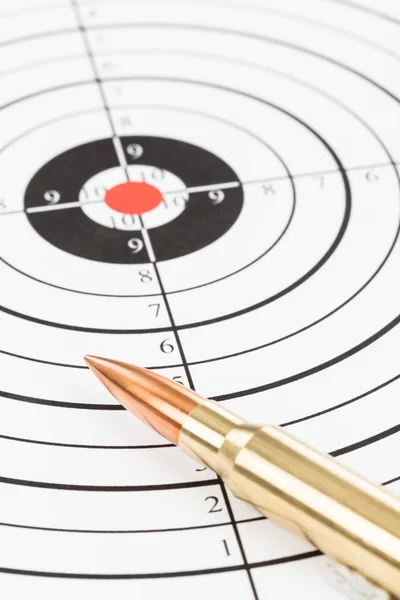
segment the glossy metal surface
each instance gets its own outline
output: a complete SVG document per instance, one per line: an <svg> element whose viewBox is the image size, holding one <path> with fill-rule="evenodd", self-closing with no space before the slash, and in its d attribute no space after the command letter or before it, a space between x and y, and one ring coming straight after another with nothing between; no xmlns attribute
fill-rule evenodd
<svg viewBox="0 0 400 600"><path fill-rule="evenodd" d="M213 402L207 401L192 411L183 425L179 441L181 448L217 472L235 495L257 507L262 513L311 542L323 552L396 597L400 597L400 499L353 473L331 457L316 451L288 434L282 428L271 426L253 426L245 424ZM373 586L365 586L359 593L360 598L379 598Z"/></svg>
<svg viewBox="0 0 400 600"><path fill-rule="evenodd" d="M150 426L172 443L177 444L181 427L187 416L202 400L199 396L182 385L142 368L124 362L93 356L85 356L85 360L91 370L100 380L117 400L128 410L133 413L141 420Z"/></svg>
<svg viewBox="0 0 400 600"><path fill-rule="evenodd" d="M322 551L350 569L348 573L361 574L363 582L369 581L386 591L383 598L400 597L400 500L387 492L350 471L331 457L316 451L288 434L280 427L248 425L213 401L206 400L181 385L141 368L117 361L88 356L86 361L92 370L121 403L171 442L218 473L235 495L257 507L261 512L310 541ZM359 592L361 598L378 598L376 588L371 586ZM354 588L354 580L350 579L350 589ZM339 579L346 581L341 571Z"/></svg>

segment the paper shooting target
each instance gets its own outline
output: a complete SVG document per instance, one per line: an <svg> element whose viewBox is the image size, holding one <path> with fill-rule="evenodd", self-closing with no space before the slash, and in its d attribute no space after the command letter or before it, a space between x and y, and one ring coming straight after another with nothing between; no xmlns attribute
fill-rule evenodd
<svg viewBox="0 0 400 600"><path fill-rule="evenodd" d="M126 413L90 375L81 357L86 353L112 357L151 368L217 401L252 422L277 423L395 492L399 490L399 437L400 205L398 163L400 159L399 114L399 20L372 0L366 5L334 0L293 2L221 0L217 3L172 1L121 2L63 1L40 7L19 1L0 26L0 283L0 452L0 530L7 553L0 552L0 577L32 577L33 585L63 577L78 596L80 579L112 579L122 599L142 594L143 579L154 598L165 589L181 598L190 578L200 596L212 597L217 576L241 598L267 598L275 584L293 596L306 573L322 570L322 560L310 545L287 535L231 496L212 472L200 468ZM309 596L330 598L323 577ZM75 551L54 552L54 546L71 548Z"/></svg>

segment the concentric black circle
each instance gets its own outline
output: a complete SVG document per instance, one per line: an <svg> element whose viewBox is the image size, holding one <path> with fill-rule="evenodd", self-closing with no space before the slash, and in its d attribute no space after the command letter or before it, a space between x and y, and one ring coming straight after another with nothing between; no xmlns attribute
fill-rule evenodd
<svg viewBox="0 0 400 600"><path fill-rule="evenodd" d="M185 288L168 290L168 294L174 294L207 286L233 276L256 263L272 250L283 238L292 222L296 205L296 191L292 174L282 157L274 148L263 139L237 123L217 116L207 112L161 104L155 104L150 107L153 108L205 117L224 124L260 143L261 147L270 152L278 161L286 174L284 178L289 180L292 197L292 207L286 223L275 241L259 255L248 263L214 280ZM111 291L107 293L93 292L58 285L36 277L18 268L0 255L0 261L19 273L39 283L65 291L84 295L115 298L138 297L138 294L116 294ZM74 112L55 119L51 119L27 130L13 138L0 148L0 154L16 142L21 140L28 134L38 130L45 126L63 121L75 116L95 113L104 109L96 109L87 110ZM123 109L144 108L139 104L129 104ZM151 297L160 295L156 293L139 294L141 296ZM226 183L242 185L240 181ZM267 186L270 179L266 179ZM148 105L143 106L148 109ZM53 90L45 90L48 92Z"/></svg>
<svg viewBox="0 0 400 600"><path fill-rule="evenodd" d="M129 263L142 264L151 261L140 231L135 232L135 238L139 238L142 243L142 249L136 253L131 252L128 244L133 232L106 227L91 220L79 206L61 210L36 213L28 209L46 206L45 196L50 189L60 197L56 208L78 201L80 192L87 180L102 171L119 165L112 139L103 139L87 143L64 152L46 163L34 176L28 184L25 195L25 206L30 223L43 238L60 249L80 257L101 262L124 264ZM212 243L226 233L239 217L243 204L243 192L241 186L224 190L224 200L215 204L207 192L189 193L185 210L177 217L168 223L151 229L151 239L153 250L158 261L173 259L196 251ZM182 180L187 188L207 185L211 181L216 182L237 181L238 177L230 166L211 152L189 143L168 138L145 136L121 137L127 163L149 165L172 172ZM127 149L135 143L143 149L140 157L134 159Z"/></svg>
<svg viewBox="0 0 400 600"><path fill-rule="evenodd" d="M312 54L316 54L316 56L318 56L322 58L325 58L325 60L333 60L331 59L327 59L327 58L312 52L303 49L299 47L295 47L296 50L302 50L306 52L310 52ZM267 40L274 43L278 43L284 44L284 42L280 42L277 40L273 40L266 38L265 39ZM125 330L123 331L118 332L120 333L130 333L133 331L131 330ZM192 325L188 324L180 327L178 328L192 327L190 326ZM239 32L235 32L239 35L247 35L242 32L238 31ZM347 69L349 68L342 64L340 66ZM222 30L219 30L220 33L224 33L226 31L221 29ZM358 73L355 72L355 74L359 76L363 77L365 76L362 76ZM65 328L77 329L74 327L69 327L68 326ZM11 312L11 314L16 314L12 312L14 311L8 311L6 312ZM202 325L205 323L199 323L196 325ZM373 81L369 81L372 83L375 85ZM382 91L386 91L387 93L387 89ZM290 46L290 44L286 44L289 46ZM193 26L193 28L195 27L197 26ZM320 92L321 94L321 90L319 90ZM349 302L351 299L350 297ZM375 272L374 275L376 274ZM250 307L253 308L255 307ZM34 320L36 319L31 319ZM48 324L50 323L45 323ZM162 330L161 328L160 331Z"/></svg>
<svg viewBox="0 0 400 600"><path fill-rule="evenodd" d="M272 297L265 300L257 304L231 314L222 315L214 319L210 319L204 322L180 324L176 328L183 329L221 321L252 311L281 297L300 285L320 269L325 262L330 258L339 244L346 230L349 220L351 208L351 193L347 175L345 170L339 158L329 144L315 129L298 117L290 112L258 96L233 88L221 85L213 84L204 81L190 80L182 80L178 78L158 77L154 78L150 77L145 78L141 77L131 77L127 79L168 81L192 84L223 90L271 107L281 112L300 124L312 134L325 148L331 156L342 178L345 195L345 209L342 221L336 236L331 245L325 253L310 270L287 288ZM31 321L65 329L80 331L103 333L114 333L118 334L131 333L147 333L150 331L166 331L170 328L154 328L150 330L138 329L103 329L88 327L84 327L53 322L26 315L22 315L4 307L0 307L5 312L21 316ZM29 208L39 206L43 206L43 195L49 189L55 189L42 185L39 178L39 188L33 185L39 175L41 178L42 169L33 177L29 184L25 196L26 207ZM48 213L54 215L55 223L53 228L59 228L60 234L65 226L64 218L57 215L58 211ZM142 138L138 136L121 138L126 144L135 143ZM85 219L82 223L88 222L96 231L97 228L108 229L96 223L92 225L92 221L84 215ZM28 206L28 195L32 186L34 193L32 202L37 202ZM28 218L37 217L37 221L44 216L43 213L38 214L30 213ZM189 185L194 186L196 185L190 181L205 181L209 183L210 179L201 179L189 179ZM77 195L79 190L77 185L74 185L75 193L73 201L70 196L69 202L76 201ZM82 184L91 176L99 171L93 173L87 173L83 179ZM155 167L161 168L165 168L173 172L173 169L153 163ZM67 210L59 211L61 213L75 211L74 207ZM153 232L158 229L152 229L151 234L152 244L153 242ZM239 188L233 188L225 191L233 191ZM51 160L43 169L44 169L53 162ZM157 259L157 246L154 245ZM141 164L149 164L148 160ZM181 255L186 254L181 249ZM66 153L73 152L74 148ZM75 238L74 243L77 244L77 239ZM242 206L242 199L239 204ZM125 156L129 159L129 154ZM82 212L80 208L76 210ZM203 195L196 192L196 194Z"/></svg>
<svg viewBox="0 0 400 600"><path fill-rule="evenodd" d="M375 334L371 335L367 339L345 353L335 357L331 360L320 365L312 369L297 374L291 378L283 379L269 383L267 385L240 391L236 393L222 395L217 398L219 400L225 400L250 393L256 393L265 389L269 389L278 385L284 385L291 382L313 374L323 369L331 366L335 364L340 360L346 359L353 354L364 348L368 345L373 343L380 337L384 335L393 327L398 324L398 319L391 321L388 325ZM228 566L200 570L188 572L183 574L192 575L243 569L252 569L294 560L315 556L315 553L311 552L300 555L286 556L275 558L272 560L266 560L257 562L251 561L248 565ZM27 575L39 575L53 577L70 577L91 578L95 577L114 578L118 578L122 577L126 578L145 577L152 577L152 574L136 574L132 573L120 575L114 573L104 574L98 576L90 574L74 573L58 573L38 571L25 571L21 569L14 569L2 568L1 570L10 573L21 573ZM391 429L374 435L367 439L360 440L355 444L337 449L333 454L338 455L343 454L347 452L351 452L359 447L374 443L379 439L381 439L386 436L392 435L398 431L398 427L394 427ZM54 487L57 489L61 485L46 482L36 481L35 482L31 481L12 480L2 476L2 481L7 483L27 486L48 487ZM388 254L380 264L371 277L356 293L355 295L359 293L368 285L383 266L393 248L397 238L397 232L396 234L396 238L390 248ZM22 397L18 398L14 397L12 398L24 402L35 402L47 404L55 404L54 401ZM184 575L180 572L163 573L157 573L156 576L163 577L179 577ZM363 396L358 396L349 401L343 402L334 407L333 411L349 402L354 402L360 399ZM193 326L193 324L188 323L180 327L175 327L176 332L182 328L189 328ZM242 311L237 313L233 313L228 316L225 315L223 318L229 318L243 313ZM196 486L200 487L209 483L203 481L195 484ZM306 417L304 418L311 418L319 416L323 412ZM298 50L309 51L292 45L291 48ZM390 166L394 167L394 162L388 153L390 161ZM188 488L193 485L191 481L185 484ZM106 410L114 410L110 405L104 408ZM243 312L256 308L258 305L248 308ZM194 325L200 326L205 324L205 321ZM351 296L346 302L350 302L355 296ZM340 309L344 304L340 305L335 311ZM373 393L377 388L376 388L367 393ZM351 3L345 2L341 2L344 4L349 4L351 7ZM360 75L353 70L353 74ZM272 300L270 299L266 299L266 303ZM159 257L156 258L159 260L165 260ZM63 483L62 485L66 486L70 484ZM186 363L187 368L191 363ZM65 407L71 408L66 404L65 402ZM80 410L85 406L79 406ZM374 83L374 82L369 79L370 83ZM345 168L342 173L342 176L345 172ZM98 260L96 257L91 260ZM315 324L320 321L317 321L310 326ZM78 485L73 489L78 489ZM33 212L30 216L34 217ZM328 317L330 315L327 315L322 318ZM297 334L299 332L296 332L291 335ZM160 489L161 485L156 487ZM339 172L342 170L338 167ZM385 93L387 91L382 88ZM390 481L386 481L386 483L390 483ZM69 212L67 211L59 211L62 212ZM289 288L287 291L294 288ZM327 57L321 57L323 58L327 59ZM184 357L181 358L185 361ZM339 65L343 67L345 65ZM71 208L70 210L76 210ZM24 315L18 315L19 317ZM9 397L12 397L10 393ZM317 54L317 56L322 56ZM51 325L51 323L46 323ZM286 423L287 425L291 423Z"/></svg>

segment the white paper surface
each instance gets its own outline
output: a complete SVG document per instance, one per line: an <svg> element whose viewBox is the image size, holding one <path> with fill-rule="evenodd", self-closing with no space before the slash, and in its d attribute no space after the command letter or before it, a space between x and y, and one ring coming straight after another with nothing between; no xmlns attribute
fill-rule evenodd
<svg viewBox="0 0 400 600"><path fill-rule="evenodd" d="M119 2L2 0L0 7L0 592L3 598L127 598L340 599L325 577L324 558L316 555L313 547L287 533L226 492L211 471L203 469L123 410L87 370L81 357L87 352L137 363L183 382L251 421L278 424L395 493L400 491L399 228L400 7L396 2L372 0L358 4L336 0L168 1ZM150 185L162 203L138 218L109 207L109 190L128 181Z"/></svg>

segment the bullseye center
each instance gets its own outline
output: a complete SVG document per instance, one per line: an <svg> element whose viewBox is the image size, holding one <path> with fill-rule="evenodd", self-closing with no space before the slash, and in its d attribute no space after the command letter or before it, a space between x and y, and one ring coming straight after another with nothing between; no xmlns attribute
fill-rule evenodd
<svg viewBox="0 0 400 600"><path fill-rule="evenodd" d="M128 181L115 186L107 190L104 199L105 203L112 209L121 213L133 215L140 215L154 209L162 202L163 198L161 192L155 187L147 183L143 182Z"/></svg>

